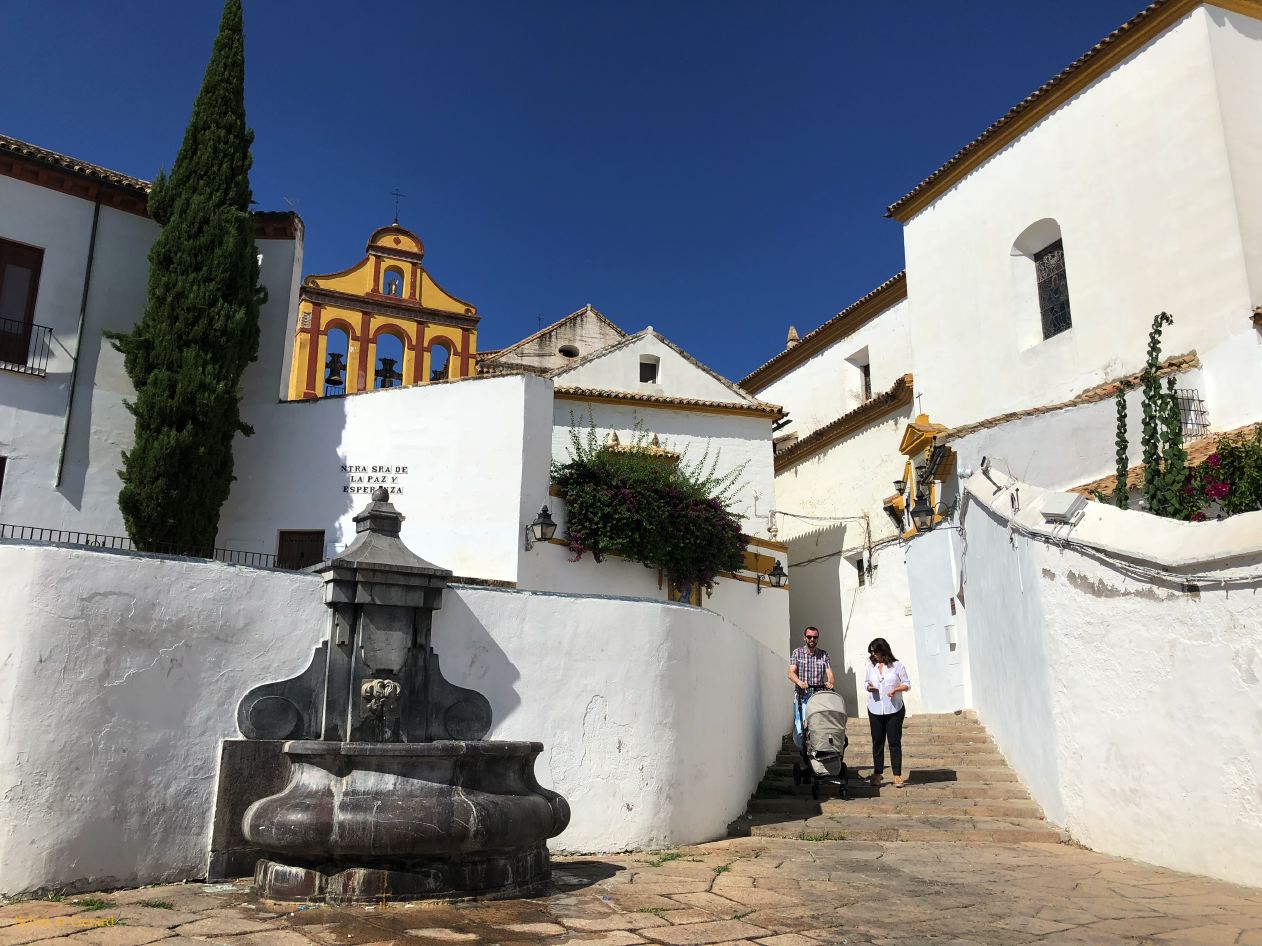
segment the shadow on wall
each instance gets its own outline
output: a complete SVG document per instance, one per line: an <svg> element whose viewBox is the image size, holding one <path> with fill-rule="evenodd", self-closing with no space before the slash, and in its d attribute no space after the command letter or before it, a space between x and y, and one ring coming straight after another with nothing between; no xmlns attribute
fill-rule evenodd
<svg viewBox="0 0 1262 946"><path fill-rule="evenodd" d="M856 596L852 589L843 599L841 572L846 562L837 551L844 547L846 524L838 523L818 530L790 542L790 600L791 640L793 648L802 645L802 631L808 624L820 628L820 643L828 652L833 664L836 690L843 698L848 715L857 716L859 711L858 688L855 667L843 667L849 639Z"/></svg>
<svg viewBox="0 0 1262 946"><path fill-rule="evenodd" d="M298 551L302 560L288 563L306 566L328 557L354 538L342 535L339 524L369 503L374 485L367 482L369 474L350 474L343 446L348 426L347 399L334 397L317 400L243 405L243 419L255 428L254 436L237 435L233 445L235 479L231 493L221 510L218 544L223 547L279 554ZM410 502L394 487L393 500L404 515L419 515L418 503ZM317 557L308 561L312 544L323 546ZM322 542L314 536L323 532Z"/></svg>
<svg viewBox="0 0 1262 946"><path fill-rule="evenodd" d="M445 593L442 609L435 613L432 635L432 645L439 658L443 675L454 684L481 692L490 701L492 712L492 726L487 738L498 738L497 732L522 702L516 686L521 677L520 672L497 643L488 629L458 593L462 586L454 585ZM545 739L548 734L538 734L530 738Z"/></svg>

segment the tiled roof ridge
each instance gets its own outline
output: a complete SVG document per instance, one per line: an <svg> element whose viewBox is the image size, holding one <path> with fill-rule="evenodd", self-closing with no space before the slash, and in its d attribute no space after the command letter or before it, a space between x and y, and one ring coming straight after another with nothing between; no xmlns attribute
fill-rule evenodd
<svg viewBox="0 0 1262 946"><path fill-rule="evenodd" d="M77 174L124 189L147 195L152 187L151 182L129 176L116 171L26 142L0 133L0 150L53 166L61 170Z"/></svg>
<svg viewBox="0 0 1262 946"><path fill-rule="evenodd" d="M549 378L556 378L647 337L652 337L669 348L689 363L720 383L746 403L760 403L756 397L713 370L671 341L650 325L639 331L629 335L605 347L592 352L578 360L554 369L548 373Z"/></svg>
<svg viewBox="0 0 1262 946"><path fill-rule="evenodd" d="M550 325L540 329L531 335L509 346L496 350L490 360L495 360L532 342L557 329L566 322L588 313L593 314L624 337L628 334L589 303L579 309L567 315Z"/></svg>
<svg viewBox="0 0 1262 946"><path fill-rule="evenodd" d="M981 430L996 427L1020 419L1054 412L1111 398L1117 394L1119 385L1136 386L1144 372L1138 371L1123 377L1101 383L1085 390L1070 400L1001 414L979 421L951 428L936 438L939 443L949 442ZM1192 351L1165 359L1158 367L1157 376L1162 377L1199 367L1201 363L1196 352Z"/></svg>
<svg viewBox="0 0 1262 946"><path fill-rule="evenodd" d="M1216 451L1219 441L1224 438L1250 437L1261 427L1262 423L1253 423L1227 431L1207 434L1185 444L1184 448L1187 454L1187 464L1189 468L1197 467ZM1116 489L1117 475L1115 473L1067 490L1092 499L1096 491L1110 496ZM1127 468L1127 489L1136 489L1143 486L1143 463Z"/></svg>
<svg viewBox="0 0 1262 946"><path fill-rule="evenodd" d="M810 332L800 338L797 344L780 352L750 372L737 383L743 386L768 369L791 356L804 359L810 357L810 341L816 338L837 326L840 322L860 308L878 297L896 285L905 284L907 271L903 269L848 305Z"/></svg>
<svg viewBox="0 0 1262 946"><path fill-rule="evenodd" d="M914 386L913 374L904 374L894 381L889 389L873 397L832 421L786 447L775 455L775 469L777 473L809 456L846 433L882 416L903 403L911 403Z"/></svg>
<svg viewBox="0 0 1262 946"><path fill-rule="evenodd" d="M574 385L555 385L554 392L574 397L590 397L596 399L619 399L654 404L746 411L780 417L784 411L781 406L753 399L743 402L735 402L652 394L600 388L591 388Z"/></svg>
<svg viewBox="0 0 1262 946"><path fill-rule="evenodd" d="M1103 54L1134 33L1139 28L1150 22L1165 9L1172 8L1176 14L1180 7L1186 6L1188 11L1213 0L1155 0L1095 44L1087 51L1020 101L897 201L887 207L886 216L893 217L946 176L958 165L987 144L1017 120L1047 99Z"/></svg>

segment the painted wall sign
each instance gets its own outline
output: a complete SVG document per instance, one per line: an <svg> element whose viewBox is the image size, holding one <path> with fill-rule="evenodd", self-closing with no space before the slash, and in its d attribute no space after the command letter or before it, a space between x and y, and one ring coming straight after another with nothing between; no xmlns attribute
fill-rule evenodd
<svg viewBox="0 0 1262 946"><path fill-rule="evenodd" d="M384 486L390 490L392 496L402 495L404 491L403 478L408 475L409 467L405 465L373 464L369 465L351 464L343 464L340 468L342 473L346 478L346 483L343 487L343 492L353 494L371 494L377 487Z"/></svg>

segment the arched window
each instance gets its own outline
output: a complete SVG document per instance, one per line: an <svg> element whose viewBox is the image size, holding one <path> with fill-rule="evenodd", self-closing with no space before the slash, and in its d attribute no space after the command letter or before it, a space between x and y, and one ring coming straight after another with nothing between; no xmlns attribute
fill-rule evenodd
<svg viewBox="0 0 1262 946"><path fill-rule="evenodd" d="M383 389L401 386L404 349L402 340L394 334L383 332L376 337L376 355L377 363L374 374L374 389Z"/></svg>
<svg viewBox="0 0 1262 946"><path fill-rule="evenodd" d="M382 294L401 298L403 297L404 279L403 273L401 269L394 266L386 268L383 275L382 286Z"/></svg>
<svg viewBox="0 0 1262 946"><path fill-rule="evenodd" d="M445 345L436 342L432 345L430 355L430 381L446 380L449 376L450 360L450 351Z"/></svg>
<svg viewBox="0 0 1262 946"><path fill-rule="evenodd" d="M339 328L331 328L326 335L326 353L324 369L324 396L336 396L345 394L345 381L347 368L348 336L346 330Z"/></svg>
<svg viewBox="0 0 1262 946"><path fill-rule="evenodd" d="M1027 227L1014 242L1011 254L1015 260L1020 260L1017 277L1024 285L1017 285L1017 297L1037 300L1041 340L1046 340L1066 331L1072 327L1064 248L1059 225L1053 218L1044 218ZM1022 332L1034 342L1039 340L1032 331ZM1032 309L1034 305L1022 305L1027 309Z"/></svg>

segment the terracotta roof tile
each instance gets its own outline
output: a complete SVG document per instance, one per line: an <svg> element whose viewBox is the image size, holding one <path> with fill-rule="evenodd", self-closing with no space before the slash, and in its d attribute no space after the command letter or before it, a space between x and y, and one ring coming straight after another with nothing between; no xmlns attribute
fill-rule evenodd
<svg viewBox="0 0 1262 946"><path fill-rule="evenodd" d="M1252 437L1262 424L1255 423L1222 433L1212 433L1185 443L1184 448L1188 456L1187 465L1192 469L1204 463L1207 458L1216 452L1219 441L1225 437ZM1067 490L1089 498L1095 498L1095 492L1099 491L1105 495L1112 495L1116 488L1117 476L1113 474ZM1142 490L1144 466L1140 464L1129 468L1127 474L1127 487L1129 491Z"/></svg>
<svg viewBox="0 0 1262 946"><path fill-rule="evenodd" d="M904 374L888 390L877 395L826 425L776 452L775 459L775 470L777 474L814 454L852 431L857 430L882 417L898 407L911 403L914 385L912 374Z"/></svg>
<svg viewBox="0 0 1262 946"><path fill-rule="evenodd" d="M783 416L783 410L781 406L753 399L739 402L721 401L649 394L608 389L558 385L553 389L556 395L571 399L610 400L643 403L647 406L660 405L666 407L696 408L701 410L745 412L775 417Z"/></svg>
<svg viewBox="0 0 1262 946"><path fill-rule="evenodd" d="M5 135L0 135L0 152L7 152L18 156L50 165L59 169L86 177L147 196L151 187L150 182L136 178L28 143Z"/></svg>
<svg viewBox="0 0 1262 946"><path fill-rule="evenodd" d="M1135 373L1088 388L1070 400L1002 414L980 421L958 426L948 430L937 438L937 442L944 443L958 439L981 430L996 427L1020 419L1054 412L1111 398L1116 395L1119 385L1124 383L1131 388L1139 383L1142 372ZM1166 358L1158 369L1158 378L1200 367L1200 361L1195 351Z"/></svg>

